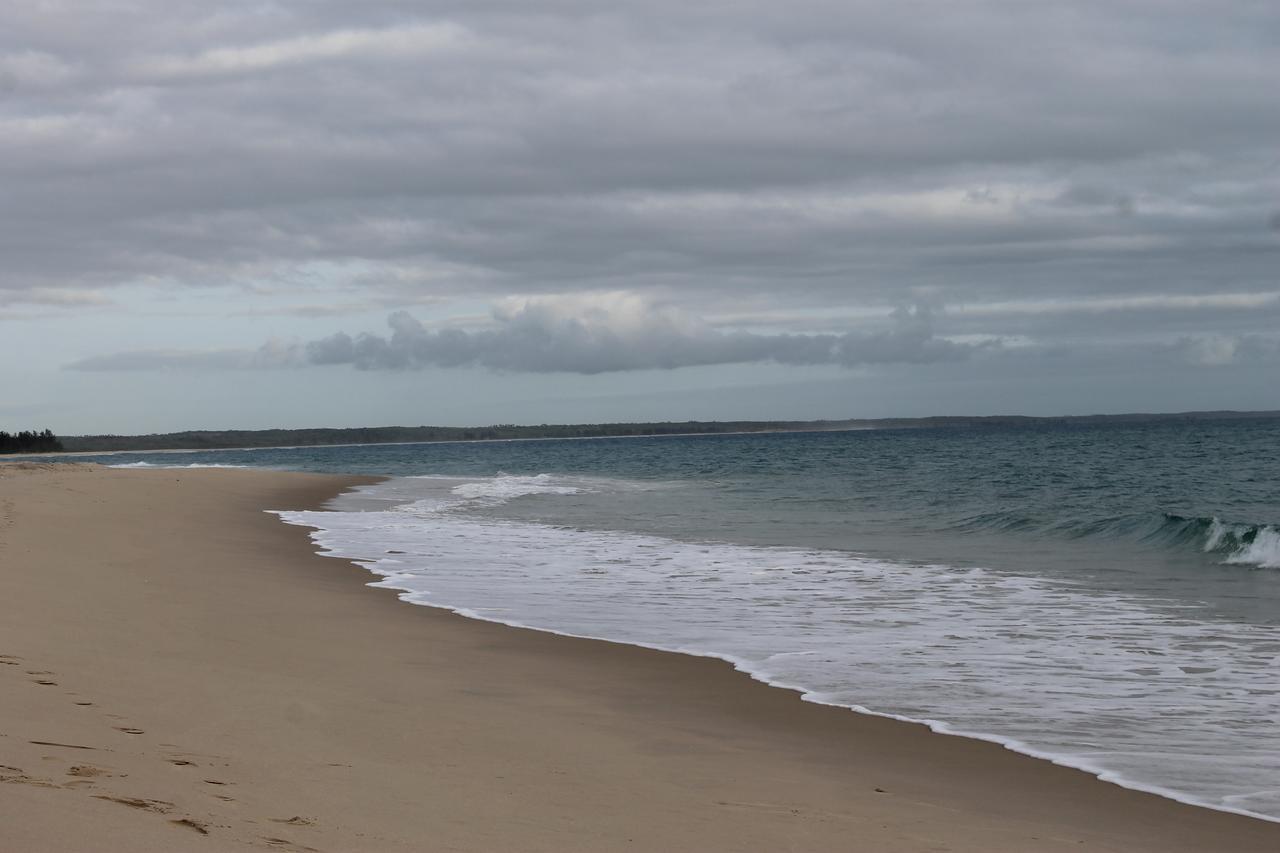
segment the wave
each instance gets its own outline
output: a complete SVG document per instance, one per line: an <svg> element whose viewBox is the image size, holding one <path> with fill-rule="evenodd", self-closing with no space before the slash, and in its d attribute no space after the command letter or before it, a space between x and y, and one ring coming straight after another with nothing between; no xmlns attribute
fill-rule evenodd
<svg viewBox="0 0 1280 853"><path fill-rule="evenodd" d="M463 500L459 505L498 505L523 497L539 495L556 495L563 496L628 492L646 492L679 488L688 484L677 481L655 480L637 480L585 475L544 473L523 475L500 471L492 476L453 474L429 474L409 475L395 479L408 486L408 489L391 489L409 495L416 493L411 482L434 482L448 488L449 495ZM368 490L384 492L389 490L382 488Z"/></svg>
<svg viewBox="0 0 1280 853"><path fill-rule="evenodd" d="M1217 556L1223 564L1262 569L1280 569L1280 525L1223 521L1215 516L1184 516L1172 513L1142 513L1074 519L1001 511L970 516L950 525L950 529L971 532L1024 533L1049 535L1069 539L1126 539L1160 547L1197 551ZM399 478L401 483L435 481L448 493L434 496L456 510L478 507L494 507L520 498L545 495L568 496L663 490L687 486L687 481L637 480L557 473L513 474L501 471L492 476L429 474ZM406 504L423 496L411 487L398 500ZM384 484L370 489L386 495L400 490ZM197 465L176 467L219 467Z"/></svg>
<svg viewBox="0 0 1280 853"><path fill-rule="evenodd" d="M1177 547L1193 547L1205 553L1219 556L1225 564L1251 566L1257 568L1280 568L1280 529L1273 525L1223 521L1217 517L1188 517L1166 512L1155 528L1142 537L1143 541Z"/></svg>
<svg viewBox="0 0 1280 853"><path fill-rule="evenodd" d="M148 468L161 469L188 469L211 468L247 468L252 466L230 464L212 463L200 463L165 465L142 461L137 462L123 463L109 465L106 467L121 469L144 469Z"/></svg>
<svg viewBox="0 0 1280 853"><path fill-rule="evenodd" d="M1210 526L1204 550L1227 554L1224 563L1251 565L1263 568L1280 568L1280 529L1270 525L1242 525L1225 523L1214 517Z"/></svg>
<svg viewBox="0 0 1280 853"><path fill-rule="evenodd" d="M1033 516L1012 512L993 512L967 517L952 525L952 529L968 532L1022 532L1054 535L1066 538L1122 538L1174 549L1190 549L1218 556L1224 564L1270 569L1280 568L1280 526L1271 524L1225 521L1215 516L1184 516L1172 513L1119 515L1099 518L1066 520Z"/></svg>
<svg viewBox="0 0 1280 853"><path fill-rule="evenodd" d="M568 495L579 494L586 490L583 486L568 483L565 478L557 478L545 473L531 476L523 476L500 473L492 478L462 483L451 489L452 494L470 500L501 503L520 497L541 494Z"/></svg>

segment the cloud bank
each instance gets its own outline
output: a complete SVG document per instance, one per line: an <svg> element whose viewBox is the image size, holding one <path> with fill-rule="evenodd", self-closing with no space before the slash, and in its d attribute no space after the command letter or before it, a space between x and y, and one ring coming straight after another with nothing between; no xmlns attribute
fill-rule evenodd
<svg viewBox="0 0 1280 853"><path fill-rule="evenodd" d="M482 367L497 371L590 374L772 361L790 365L838 365L848 367L870 364L956 361L991 343L959 343L934 336L932 312L922 305L897 309L884 329L875 332L832 334L770 334L720 330L671 306L659 304L631 293L510 300L493 310L494 327L471 331L455 328L428 329L406 311L395 312L388 317L389 335L339 333L300 345L273 341L256 350L185 351L181 350L131 351L79 360L67 368L84 371L118 371L208 369L251 369L314 365L352 365L361 370L399 370L433 368Z"/></svg>
<svg viewBox="0 0 1280 853"><path fill-rule="evenodd" d="M1226 280L1237 290L1272 288L1279 254L1274 83L1280 76L1280 15L1272 4L1173 2L1155 8L1146 0L1028 4L1003 0L888 2L796 0L785 9L759 0L731 4L543 2L239 2L212 7L192 0L139 0L121 6L73 0L55 4L8 4L0 13L0 176L7 190L0 202L0 289L279 284L306 290L306 270L326 264L344 297L412 302L420 297L646 290L705 314L746 296L777 305L895 305L924 290L950 303L1095 293L1197 292Z"/></svg>
<svg viewBox="0 0 1280 853"><path fill-rule="evenodd" d="M909 398L970 406L968 395L938 396L943 375L987 385L996 409L1015 411L1030 394L1051 410L1067 392L1083 407L1186 406L1185 371L1214 371L1215 405L1279 406L1269 372L1280 358L1280 170L1277 165L1280 8L1275 3L1125 0L1028 3L1011 0L808 0L719 3L486 0L226 1L57 2L0 4L0 339L25 352L51 343L50 363L131 373L141 400L165 383L147 371L205 369L230 399L274 369L345 365L358 370L309 371L307 379L379 396L407 371L459 368L547 374L536 396L648 392L666 380L624 373L701 365L754 365L714 373L744 383L781 371L798 382L831 374L806 365L865 366L839 381L884 378L894 405ZM53 372L5 380L36 398L63 381L72 400L99 377ZM504 379L479 373L462 396L507 395ZM616 386L582 376L620 376Z"/></svg>
<svg viewBox="0 0 1280 853"><path fill-rule="evenodd" d="M496 329L469 332L457 329L428 330L405 311L389 316L390 336L364 334L353 337L343 332L305 345L306 359L313 364L350 364L364 370L475 366L505 371L596 373L770 361L793 365L835 364L845 366L893 362L922 363L963 358L971 348L934 337L929 311L921 307L896 311L892 328L875 334L767 334L717 330L669 306L659 306L633 296L613 295L607 297L523 300L495 311Z"/></svg>

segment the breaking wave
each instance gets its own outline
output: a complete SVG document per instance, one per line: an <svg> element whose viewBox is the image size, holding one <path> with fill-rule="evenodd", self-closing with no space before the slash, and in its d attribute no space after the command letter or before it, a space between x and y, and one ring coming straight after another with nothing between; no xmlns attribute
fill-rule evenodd
<svg viewBox="0 0 1280 853"><path fill-rule="evenodd" d="M1124 538L1162 547L1195 550L1216 556L1225 564L1268 569L1280 569L1280 525L1225 521L1215 516L1184 516L1172 513L1124 515L1082 520L1064 520L1006 512L992 512L965 518L950 527L960 531L1022 532L1055 535L1066 538Z"/></svg>

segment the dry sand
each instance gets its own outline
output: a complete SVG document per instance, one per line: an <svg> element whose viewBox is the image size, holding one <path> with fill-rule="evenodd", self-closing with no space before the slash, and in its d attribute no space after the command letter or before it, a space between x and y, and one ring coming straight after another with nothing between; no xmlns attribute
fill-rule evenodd
<svg viewBox="0 0 1280 853"><path fill-rule="evenodd" d="M219 851L245 848L335 851L1273 851L1280 850L1280 825L1179 805L977 741L936 735L921 727L803 703L793 693L760 685L720 662L501 627L402 603L390 592L363 588L370 576L348 563L314 555L305 534L261 510L311 508L355 480L295 474L215 470L114 470L85 466L2 466L0 470L0 851Z"/></svg>

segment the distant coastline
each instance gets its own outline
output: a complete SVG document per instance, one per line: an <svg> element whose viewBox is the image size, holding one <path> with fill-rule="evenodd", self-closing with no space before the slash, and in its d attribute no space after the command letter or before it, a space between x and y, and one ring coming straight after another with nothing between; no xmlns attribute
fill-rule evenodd
<svg viewBox="0 0 1280 853"><path fill-rule="evenodd" d="M808 432L868 429L913 429L1027 427L1066 425L1086 426L1152 422L1188 422L1280 418L1280 411L1233 411L1226 410L1173 413L1139 413L1066 416L1032 416L1008 415L789 421L706 421L520 425L508 424L475 427L407 426L247 430L198 430L146 435L85 435L60 437L63 448L70 453L294 447L332 445L572 438L594 438L780 432Z"/></svg>

